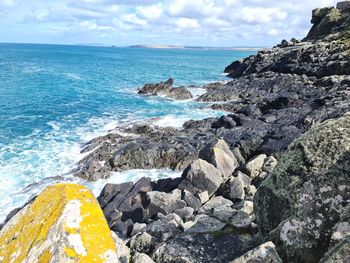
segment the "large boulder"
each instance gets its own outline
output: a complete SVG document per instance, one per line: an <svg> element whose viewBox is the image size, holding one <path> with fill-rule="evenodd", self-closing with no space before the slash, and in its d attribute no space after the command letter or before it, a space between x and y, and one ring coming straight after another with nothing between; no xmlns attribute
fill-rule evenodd
<svg viewBox="0 0 350 263"><path fill-rule="evenodd" d="M275 249L275 245L271 242L267 242L247 252L238 258L237 258L230 263L248 263L246 262L255 263L267 263L265 262L272 263L282 263L282 261Z"/></svg>
<svg viewBox="0 0 350 263"><path fill-rule="evenodd" d="M206 161L201 159L198 159L191 164L191 165L187 167L183 173L182 177L184 180L180 183L179 188L184 191L185 189L189 191L193 194L199 194L197 193L207 192L209 196L212 196L217 190L223 182L223 177L221 172L211 164Z"/></svg>
<svg viewBox="0 0 350 263"><path fill-rule="evenodd" d="M224 140L215 140L210 144L209 144L202 149L199 153L199 158L204 160L212 164L218 169L219 169L225 178L231 176L234 171L238 166L238 162L227 144Z"/></svg>
<svg viewBox="0 0 350 263"><path fill-rule="evenodd" d="M115 244L101 209L93 195L86 187L74 184L57 184L46 188L35 200L33 203L26 206L9 221L0 232L0 262L109 262L118 262Z"/></svg>
<svg viewBox="0 0 350 263"><path fill-rule="evenodd" d="M273 172L262 184L255 195L255 214L262 233L274 242L281 257L288 262L317 262L328 249L334 228L341 219L346 210L350 200L350 188L349 184L350 174L350 113L336 119L329 120L312 128L303 136L291 144L288 151L283 156Z"/></svg>

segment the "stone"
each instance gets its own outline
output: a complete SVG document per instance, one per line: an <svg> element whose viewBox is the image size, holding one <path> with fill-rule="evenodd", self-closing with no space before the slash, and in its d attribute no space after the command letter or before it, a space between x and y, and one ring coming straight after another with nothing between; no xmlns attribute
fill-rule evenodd
<svg viewBox="0 0 350 263"><path fill-rule="evenodd" d="M85 261L92 262L115 262L118 260L116 252L116 248L110 231L101 209L97 201L93 195L86 187L74 184L57 184L48 187L41 193L37 197L32 204L27 205L10 220L5 225L0 232L0 259L4 262L72 262L70 261L81 262Z"/></svg>
<svg viewBox="0 0 350 263"><path fill-rule="evenodd" d="M208 162L209 163L213 164L216 168L220 170L223 176L226 178L230 176L238 166L238 162L233 154L224 140L213 140L215 141L210 144L209 144L205 147L199 152L199 158Z"/></svg>
<svg viewBox="0 0 350 263"><path fill-rule="evenodd" d="M281 158L273 172L260 186L254 198L254 208L257 222L263 234L273 241L282 259L291 262L318 262L327 250L330 244L333 228L341 221L341 217L347 208L350 194L349 180L350 160L350 114L346 114L342 117L329 120L314 126L299 139L295 140L290 146L288 150Z"/></svg>
<svg viewBox="0 0 350 263"><path fill-rule="evenodd" d="M251 201L244 201L244 204L242 210L243 211L249 215L249 216L253 216L254 212L254 203Z"/></svg>
<svg viewBox="0 0 350 263"><path fill-rule="evenodd" d="M320 263L345 263L350 262L350 239L348 236L348 238L342 241L325 254L325 255L320 261Z"/></svg>
<svg viewBox="0 0 350 263"><path fill-rule="evenodd" d="M207 215L197 215L195 218L194 224L188 229L185 231L192 233L203 233L216 232L222 230L225 226L227 224L213 217L211 217Z"/></svg>
<svg viewBox="0 0 350 263"><path fill-rule="evenodd" d="M128 263L130 259L131 255L130 254L130 250L128 246L126 245L126 241L119 237L115 232L111 231L112 237L117 248L117 257L120 263Z"/></svg>
<svg viewBox="0 0 350 263"><path fill-rule="evenodd" d="M220 186L223 181L222 173L216 168L211 164L201 159L198 159L191 164L191 165L186 168L181 177L186 181L190 182L194 187L198 189L199 193L207 191L209 196L212 196ZM185 183L181 182L179 186L180 189L184 188L183 190L187 188L181 186Z"/></svg>
<svg viewBox="0 0 350 263"><path fill-rule="evenodd" d="M130 235L131 236L133 236L140 232L144 229L145 229L147 225L144 223L136 223L134 224L133 225L132 231Z"/></svg>
<svg viewBox="0 0 350 263"><path fill-rule="evenodd" d="M151 235L157 238L161 241L165 241L172 237L172 236L180 233L181 231L181 226L183 222L179 216L173 213L165 216L159 216L159 219L147 225L145 231Z"/></svg>
<svg viewBox="0 0 350 263"><path fill-rule="evenodd" d="M208 233L190 233L186 232L177 237L159 246L153 254L152 259L158 263L196 263L209 262L218 263L227 262L253 248L254 244L251 235L234 235L231 233L220 232Z"/></svg>
<svg viewBox="0 0 350 263"><path fill-rule="evenodd" d="M149 205L147 209L148 213L148 217L151 217L158 213L162 213L162 214L166 215L173 212L174 210L182 208L186 206L186 205L185 201L181 200L181 191L178 189L174 189L171 193L167 193L155 191L148 192L146 195L147 195L149 201Z"/></svg>
<svg viewBox="0 0 350 263"><path fill-rule="evenodd" d="M154 263L154 261L147 255L143 253L136 253L134 257L133 258L132 262L135 263Z"/></svg>
<svg viewBox="0 0 350 263"><path fill-rule="evenodd" d="M246 172L246 174L252 178L254 178L258 176L261 171L267 157L265 154L261 154L255 157L246 164L245 167L244 172Z"/></svg>
<svg viewBox="0 0 350 263"><path fill-rule="evenodd" d="M147 232L143 232L134 236L130 239L129 244L130 250L134 253L138 252L141 253L150 254L155 248L158 242L156 238L152 236L148 233Z"/></svg>
<svg viewBox="0 0 350 263"><path fill-rule="evenodd" d="M189 220L192 216L194 212L194 209L191 207L183 207L185 208L178 209L173 212L178 215L179 215L181 219L185 220Z"/></svg>
<svg viewBox="0 0 350 263"><path fill-rule="evenodd" d="M342 2L338 2L336 6L337 9L342 10L349 10L350 8L350 1L340 1Z"/></svg>
<svg viewBox="0 0 350 263"><path fill-rule="evenodd" d="M182 199L184 200L189 207L191 207L196 211L201 207L202 203L200 199L196 197L190 192L186 190L184 190L182 195L183 195Z"/></svg>
<svg viewBox="0 0 350 263"><path fill-rule="evenodd" d="M249 262L253 263L267 263L265 262L274 263L281 263L283 262L275 249L275 245L271 242L267 242L247 252L241 256L230 262L233 263L245 263Z"/></svg>

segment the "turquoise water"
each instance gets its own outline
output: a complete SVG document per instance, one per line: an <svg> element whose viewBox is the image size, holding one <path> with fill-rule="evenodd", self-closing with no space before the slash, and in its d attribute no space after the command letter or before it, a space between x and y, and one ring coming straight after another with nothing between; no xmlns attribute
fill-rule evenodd
<svg viewBox="0 0 350 263"><path fill-rule="evenodd" d="M76 181L68 174L82 157L79 152L81 144L96 136L104 133L123 123L131 121L137 122L151 118L157 118L156 125L167 125L179 127L185 121L192 118L197 119L221 114L210 110L203 110L201 105L192 101L179 102L153 97L143 97L136 94L136 89L146 83L165 80L169 77L175 78L175 85L203 84L207 82L226 79L221 71L232 61L251 54L252 52L191 50L167 50L44 45L0 44L0 216L0 220L13 208L22 204L32 195L36 193L55 176ZM141 175L157 177L178 175L178 172L152 170L152 171L131 171L113 176L115 181L132 180ZM98 182L89 186L97 193L105 182ZM204 91L198 89L191 89L196 95Z"/></svg>

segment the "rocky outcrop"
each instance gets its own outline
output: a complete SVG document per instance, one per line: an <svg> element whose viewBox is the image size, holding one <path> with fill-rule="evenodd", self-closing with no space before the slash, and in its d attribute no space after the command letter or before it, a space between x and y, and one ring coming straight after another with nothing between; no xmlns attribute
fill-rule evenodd
<svg viewBox="0 0 350 263"><path fill-rule="evenodd" d="M68 184L61 184L48 187L37 197L33 203L26 206L13 217L3 228L0 232L0 262L117 262L116 248L112 238L112 236L102 212L96 200L88 189L80 185Z"/></svg>
<svg viewBox="0 0 350 263"><path fill-rule="evenodd" d="M339 229L343 229L346 233L350 233L347 224L337 227L337 223L341 222L342 214L346 212L349 206L350 189L349 185L350 155L350 115L347 114L340 118L327 121L310 129L307 133L291 145L287 153L283 156L273 172L262 184L255 196L255 212L258 224L263 234L275 243L280 254L287 262L317 262L328 249L333 232L338 232L333 236L340 236Z"/></svg>
<svg viewBox="0 0 350 263"><path fill-rule="evenodd" d="M230 263L245 263L249 262L260 263L267 263L265 262L274 263L282 263L282 261L277 253L275 249L275 245L271 242L267 242L250 251L246 252L245 254L234 260Z"/></svg>
<svg viewBox="0 0 350 263"><path fill-rule="evenodd" d="M158 96L162 96L173 99L177 100L181 100L190 99L193 97L190 91L185 87L172 87L174 80L171 78L166 81L167 82L162 82L154 84L145 84L143 88L141 88L138 92L138 94L147 95Z"/></svg>

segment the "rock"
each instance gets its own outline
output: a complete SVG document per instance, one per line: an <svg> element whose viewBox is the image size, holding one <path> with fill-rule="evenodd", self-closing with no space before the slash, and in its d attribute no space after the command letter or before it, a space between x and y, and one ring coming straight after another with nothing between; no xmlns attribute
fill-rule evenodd
<svg viewBox="0 0 350 263"><path fill-rule="evenodd" d="M145 229L147 225L144 223L136 223L134 224L133 225L132 231L130 235L131 236L133 236Z"/></svg>
<svg viewBox="0 0 350 263"><path fill-rule="evenodd" d="M331 237L333 228L337 224L349 201L350 189L348 185L350 164L350 115L346 114L342 117L327 121L313 127L303 136L290 146L288 152L284 154L271 175L263 182L254 198L254 208L257 221L264 235L274 242L281 257L289 262L317 262L327 250Z"/></svg>
<svg viewBox="0 0 350 263"><path fill-rule="evenodd" d="M223 222L213 217L212 217L205 215L197 215L195 219L194 224L188 230L187 228L187 232L194 233L203 233L216 232L222 230L226 225L227 224Z"/></svg>
<svg viewBox="0 0 350 263"><path fill-rule="evenodd" d="M170 263L188 262L195 263L209 262L218 263L227 262L253 248L253 241L251 235L235 235L223 232L206 234L200 233L189 233L185 232L185 233L159 246L155 252L154 252L152 257L155 262Z"/></svg>
<svg viewBox="0 0 350 263"><path fill-rule="evenodd" d="M225 184L223 187L222 192L223 190L223 196L233 201L233 202L237 202L244 199L245 197L245 189L250 186L251 180L248 176L243 173L239 171L238 171L236 176L231 177Z"/></svg>
<svg viewBox="0 0 350 263"><path fill-rule="evenodd" d="M173 212L178 215L181 219L185 220L189 220L192 216L194 212L194 209L191 207L183 207L185 208L178 209Z"/></svg>
<svg viewBox="0 0 350 263"><path fill-rule="evenodd" d="M150 254L155 248L158 242L157 239L146 232L143 232L136 235L131 238L129 244L130 250L134 253L138 252L141 253Z"/></svg>
<svg viewBox="0 0 350 263"><path fill-rule="evenodd" d="M191 165L186 168L181 177L185 180L180 183L179 188L182 190L189 189L189 187L184 181L186 181L192 185L197 191L192 194L201 193L207 191L209 196L212 196L220 186L223 181L222 173L216 168L211 164L201 159L198 159L191 164Z"/></svg>
<svg viewBox="0 0 350 263"><path fill-rule="evenodd" d="M211 126L213 128L217 128L215 129L221 128L230 129L236 127L237 124L236 123L233 119L227 116L223 116L213 122Z"/></svg>
<svg viewBox="0 0 350 263"><path fill-rule="evenodd" d="M191 93L187 88L183 87L173 88L172 86L174 82L175 81L171 78L166 81L167 82L162 82L154 84L148 84L144 85L144 87L138 91L138 94L148 95L161 96L165 96L172 99L181 100L193 98Z"/></svg>
<svg viewBox="0 0 350 263"><path fill-rule="evenodd" d="M337 9L342 10L346 10L350 9L350 1L340 1L342 2L338 2L336 6Z"/></svg>
<svg viewBox="0 0 350 263"><path fill-rule="evenodd" d="M111 231L112 237L117 248L117 257L120 263L128 263L130 259L131 255L130 254L130 250L125 241L116 234L115 232Z"/></svg>
<svg viewBox="0 0 350 263"><path fill-rule="evenodd" d="M252 178L254 178L258 176L261 171L264 164L265 160L267 157L265 154L261 154L255 157L246 164L245 167L244 172L246 172L246 174Z"/></svg>
<svg viewBox="0 0 350 263"><path fill-rule="evenodd" d="M162 241L163 242L175 235L181 233L181 226L183 222L179 216L173 213L165 216L160 216L159 219L147 225L146 229L146 232Z"/></svg>
<svg viewBox="0 0 350 263"><path fill-rule="evenodd" d="M176 189L169 193L158 192L156 191L148 192L147 195L149 201L148 212L148 217L151 217L156 214L161 213L165 215L169 214L178 209L184 208L186 206L186 202L182 200L181 199L181 191L177 189Z"/></svg>
<svg viewBox="0 0 350 263"><path fill-rule="evenodd" d="M147 255L143 253L136 253L134 257L133 256L133 261L131 262L136 263L154 263L154 261Z"/></svg>
<svg viewBox="0 0 350 263"><path fill-rule="evenodd" d="M243 206L242 211L243 211L250 216L253 216L254 212L254 203L251 201L245 201Z"/></svg>
<svg viewBox="0 0 350 263"><path fill-rule="evenodd" d="M44 262L94 261L117 262L116 248L106 221L98 204L92 193L85 187L73 184L58 184L47 187L41 194L39 194L33 203L28 205L14 216L3 228L0 232L0 259L4 262L33 262L37 261Z"/></svg>
<svg viewBox="0 0 350 263"><path fill-rule="evenodd" d="M231 263L244 263L248 262L261 263L267 263L265 262L274 263L282 263L282 261L277 252L275 249L275 245L271 242L267 242L247 252L238 258L234 259L236 260L231 261Z"/></svg>
<svg viewBox="0 0 350 263"><path fill-rule="evenodd" d="M320 261L320 263L341 263L346 262L346 263L350 261L350 238L347 238L335 246L335 247L325 254L325 255Z"/></svg>
<svg viewBox="0 0 350 263"><path fill-rule="evenodd" d="M202 204L201 200L196 197L190 192L186 190L184 190L183 193L183 198L182 198L186 203L188 206L194 209L194 211L196 211L200 208Z"/></svg>
<svg viewBox="0 0 350 263"><path fill-rule="evenodd" d="M222 175L226 178L231 175L238 166L238 162L233 154L224 140L215 140L215 141L203 148L199 153L199 158L208 162L212 164L218 169L221 171Z"/></svg>

